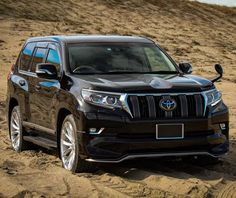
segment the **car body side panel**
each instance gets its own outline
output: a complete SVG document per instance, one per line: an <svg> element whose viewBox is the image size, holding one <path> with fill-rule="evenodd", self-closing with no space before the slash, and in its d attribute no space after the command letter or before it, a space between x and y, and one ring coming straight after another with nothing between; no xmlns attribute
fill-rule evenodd
<svg viewBox="0 0 236 198"><path fill-rule="evenodd" d="M52 81L50 80L40 79L37 77L31 77L30 88L31 86L30 95L30 104L31 118L30 122L50 129L54 129L52 123L52 117L53 113L55 110L56 106L55 106L57 98L57 92L59 88L60 90L60 84L58 80L54 80Z"/></svg>
<svg viewBox="0 0 236 198"><path fill-rule="evenodd" d="M10 99L13 98L18 102L22 116L23 120L28 120L29 110L29 94L28 89L29 91L28 77L24 75L17 73L18 74L13 74L11 77L11 81L8 82L8 100L10 103Z"/></svg>

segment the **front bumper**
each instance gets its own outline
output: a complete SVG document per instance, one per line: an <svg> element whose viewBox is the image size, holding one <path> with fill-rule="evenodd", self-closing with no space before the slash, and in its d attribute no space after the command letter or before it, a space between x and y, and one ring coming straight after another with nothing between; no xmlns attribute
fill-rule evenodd
<svg viewBox="0 0 236 198"><path fill-rule="evenodd" d="M215 157L222 155L228 152L229 148L229 142L228 138L229 128L229 119L228 108L222 103L220 108L210 110L206 118L187 119L175 120L130 120L129 117L117 117L117 115L103 112L98 114L88 113L82 113L77 117L79 118L83 117L83 124L84 128L78 132L80 149L80 157L91 162L110 162L115 163L134 158L172 156L201 155L209 155ZM185 127L184 139L159 140L156 139L156 124L162 124L165 123L183 123ZM96 128L99 133L89 133L89 128ZM220 127L221 123L225 123L225 130ZM103 128L105 130L99 130Z"/></svg>

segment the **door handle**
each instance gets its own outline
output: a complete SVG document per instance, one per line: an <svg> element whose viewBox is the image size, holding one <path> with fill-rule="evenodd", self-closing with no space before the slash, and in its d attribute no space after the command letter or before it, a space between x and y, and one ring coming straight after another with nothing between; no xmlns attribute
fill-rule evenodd
<svg viewBox="0 0 236 198"><path fill-rule="evenodd" d="M26 84L25 80L20 80L19 83L20 86L24 86Z"/></svg>
<svg viewBox="0 0 236 198"><path fill-rule="evenodd" d="M35 89L38 90L42 89L41 88L41 86L39 85L35 85Z"/></svg>

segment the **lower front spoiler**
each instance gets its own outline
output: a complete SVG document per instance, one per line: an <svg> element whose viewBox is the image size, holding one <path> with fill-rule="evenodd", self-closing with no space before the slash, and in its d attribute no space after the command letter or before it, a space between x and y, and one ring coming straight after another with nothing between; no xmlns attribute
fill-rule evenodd
<svg viewBox="0 0 236 198"><path fill-rule="evenodd" d="M154 153L148 154L134 154L126 155L118 159L113 160L103 159L94 159L90 158L86 159L85 160L89 162L106 163L119 163L124 161L127 160L141 158L148 158L165 157L173 157L190 156L197 156L201 155L210 156L216 158L225 154L227 153L225 153L220 155L212 154L208 152L204 151L200 151L194 152L194 151L192 152L181 152L163 153L158 153L152 154Z"/></svg>

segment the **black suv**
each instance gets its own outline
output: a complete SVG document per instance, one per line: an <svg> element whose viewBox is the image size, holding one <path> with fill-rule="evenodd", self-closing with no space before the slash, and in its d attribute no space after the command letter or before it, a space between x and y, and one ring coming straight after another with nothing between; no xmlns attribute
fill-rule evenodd
<svg viewBox="0 0 236 198"><path fill-rule="evenodd" d="M135 158L149 158L165 156L200 156L217 157L228 152L229 144L229 118L228 109L221 99L221 94L215 87L213 83L222 77L223 69L218 63L215 68L219 75L211 81L197 76L191 75L192 69L191 65L187 63L181 63L178 67L167 53L152 41L146 38L129 36L88 36L56 36L31 38L26 42L8 76L7 111L10 138L14 149L19 152L29 147L33 143L51 149L57 149L64 168L73 171L88 171L95 162L116 163Z"/></svg>

